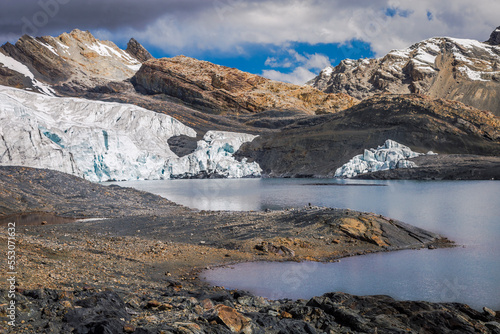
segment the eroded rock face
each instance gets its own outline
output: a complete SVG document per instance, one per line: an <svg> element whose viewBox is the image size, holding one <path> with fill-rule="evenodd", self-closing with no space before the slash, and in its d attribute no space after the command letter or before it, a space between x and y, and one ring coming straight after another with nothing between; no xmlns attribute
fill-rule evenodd
<svg viewBox="0 0 500 334"><path fill-rule="evenodd" d="M308 86L301 86L274 81L259 76L234 69L182 56L146 61L133 79L136 88L148 94L165 94L179 99L203 110L215 113L229 113L233 114L262 112L268 110L297 110L309 114L316 114L336 112L350 107L356 104L357 100L345 94L326 94Z"/></svg>
<svg viewBox="0 0 500 334"><path fill-rule="evenodd" d="M69 94L74 95L85 90L105 85L110 82L122 81L131 78L141 66L141 59L146 59L149 54L136 40L130 40L128 51L119 49L113 42L97 40L90 32L76 29L68 33L64 33L57 37L46 36L42 37L22 36L14 45L7 43L0 48L0 67L4 73L8 69L17 73L18 78L28 78L27 82L19 83L8 79L9 73L5 74L0 71L0 81L19 88L30 88L38 92L47 93L37 82L48 86L62 94Z"/></svg>
<svg viewBox="0 0 500 334"><path fill-rule="evenodd" d="M486 42L492 45L500 45L500 26L498 27L497 27L495 31L492 32L488 41Z"/></svg>
<svg viewBox="0 0 500 334"><path fill-rule="evenodd" d="M439 98L444 98L459 101L476 108L491 111L498 116L500 112L500 29L496 29L492 34L489 41L484 43L474 40L450 38L432 38L415 44L403 50L393 50L383 57L375 59L343 60L337 67L327 67L315 78L307 83L312 86L328 93L337 93L342 92L359 99L365 98L374 94L386 92L399 94L420 93Z"/></svg>
<svg viewBox="0 0 500 334"><path fill-rule="evenodd" d="M459 102L440 99L434 99L420 95L391 95L387 94L371 97L352 108L340 113L312 119L300 120L284 129L279 133L263 134L251 143L243 145L238 153L241 157L247 157L251 161L257 161L263 170L263 175L278 176L321 176L334 177L335 170L368 147L376 147L389 138L406 145L414 151L426 152L431 151L441 154L472 154L493 156L500 154L500 123L499 118L488 112L469 107Z"/></svg>

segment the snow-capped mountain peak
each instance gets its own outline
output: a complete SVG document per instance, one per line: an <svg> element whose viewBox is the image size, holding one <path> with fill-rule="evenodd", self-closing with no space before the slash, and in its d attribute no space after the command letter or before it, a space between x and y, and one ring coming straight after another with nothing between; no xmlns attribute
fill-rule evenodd
<svg viewBox="0 0 500 334"><path fill-rule="evenodd" d="M46 87L50 86L63 94L67 91L78 91L88 89L111 82L119 82L131 78L139 69L142 63L134 52L120 49L113 42L97 40L90 32L76 29L68 33L64 33L56 37L47 36L43 37L22 36L14 45L7 43L0 48L0 67L8 69L8 75L0 75L0 84L26 88L46 94L55 92ZM134 39L134 50L144 49ZM16 62L22 65L12 66Z"/></svg>
<svg viewBox="0 0 500 334"><path fill-rule="evenodd" d="M485 109L500 115L500 100L497 96L500 88L500 46L496 41L500 42L500 33L494 31L489 41L483 43L475 40L446 37L435 37L420 42L402 50L392 50L382 57L375 59L344 60L334 68L327 67L315 78L307 83L314 87L329 93L336 93L343 92L360 99L379 93L385 92L398 94L421 93L435 97L456 100L480 109Z"/></svg>

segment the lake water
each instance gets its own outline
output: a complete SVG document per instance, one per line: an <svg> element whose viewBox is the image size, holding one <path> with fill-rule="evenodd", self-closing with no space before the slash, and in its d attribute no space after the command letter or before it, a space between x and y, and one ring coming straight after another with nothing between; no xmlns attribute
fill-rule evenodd
<svg viewBox="0 0 500 334"><path fill-rule="evenodd" d="M268 298L306 298L332 291L340 291L360 295L386 294L398 299L409 300L424 300L438 302L462 302L479 309L484 305L500 311L500 181L373 181L298 179L244 179L236 180L220 179L216 180L176 180L119 182L120 186L130 186L155 193L181 204L194 208L209 210L251 210L276 209L314 205L366 211L384 215L439 233L457 242L461 247L450 249L407 251L374 254L343 259L337 263L268 263L262 262L238 264L228 268L217 268L203 273L204 278L210 283L228 288L243 289Z"/></svg>

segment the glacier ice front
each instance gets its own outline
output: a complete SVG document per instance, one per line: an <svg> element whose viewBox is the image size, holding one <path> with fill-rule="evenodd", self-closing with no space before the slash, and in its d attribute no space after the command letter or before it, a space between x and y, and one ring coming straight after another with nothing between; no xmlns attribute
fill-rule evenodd
<svg viewBox="0 0 500 334"><path fill-rule="evenodd" d="M190 154L175 160L168 164L169 174L173 177L191 177L203 174L214 175L229 178L254 177L260 176L262 171L259 165L255 162L249 163L244 159L240 162L235 159L233 155L240 147L244 143L252 141L256 136L248 134L219 131L208 131L202 140L198 141L196 150Z"/></svg>
<svg viewBox="0 0 500 334"><path fill-rule="evenodd" d="M350 178L360 174L385 170L400 168L412 168L417 167L415 163L407 159L412 158L425 154L414 152L408 147L392 140L388 139L384 144L376 149L365 149L363 154L360 154L354 157L348 162L336 170L334 177L339 178ZM435 153L429 152L426 154L433 154Z"/></svg>
<svg viewBox="0 0 500 334"><path fill-rule="evenodd" d="M6 87L0 86L0 164L54 169L79 176L92 181L148 179L159 179L175 177L186 177L204 173L208 175L212 173L225 177L261 176L258 164L235 160L232 155L244 142L252 140L256 136L225 132L208 132L193 153L180 158L171 151L168 144L168 139L173 136L185 135L195 137L195 131L169 116L132 105L125 104L93 101L75 98L57 98Z"/></svg>

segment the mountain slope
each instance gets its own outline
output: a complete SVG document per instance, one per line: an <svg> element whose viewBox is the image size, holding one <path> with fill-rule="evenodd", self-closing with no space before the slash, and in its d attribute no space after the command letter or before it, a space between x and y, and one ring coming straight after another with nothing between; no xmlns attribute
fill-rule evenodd
<svg viewBox="0 0 500 334"><path fill-rule="evenodd" d="M164 94L178 99L191 105L195 108L214 113L233 114L256 113L271 110L287 111L292 110L311 115L341 111L356 104L357 100L345 94L326 94L308 86L301 86L274 81L252 74L183 56L146 61L133 78L133 82L137 89L147 94Z"/></svg>
<svg viewBox="0 0 500 334"><path fill-rule="evenodd" d="M475 154L493 156L500 156L500 119L490 113L467 106L459 102L431 98L420 95L380 95L369 98L352 108L337 114L323 116L299 121L278 133L264 134L252 142L242 146L238 155L259 163L265 175L274 176L323 176L332 177L336 169L367 148L376 147L391 139L409 147L414 151L424 153L430 150L442 154Z"/></svg>
<svg viewBox="0 0 500 334"><path fill-rule="evenodd" d="M484 43L473 40L450 38L446 37L429 39L415 44L406 49L392 51L382 58L354 60L343 60L337 67L328 67L321 71L319 75L307 84L328 93L335 93L342 92L361 99L383 92L399 94L419 93L428 95L432 97L449 99L459 101L479 109L488 110L500 117L500 29L496 29L491 35L490 39Z"/></svg>
<svg viewBox="0 0 500 334"><path fill-rule="evenodd" d="M133 38L128 42L126 50L121 50L111 42L98 40L89 33L76 29L69 33L65 33L57 37L36 37L24 36L14 45L8 43L0 48L0 85L21 88L49 95L80 97L95 100L133 104L174 117L198 132L198 140L202 139L206 131L235 131L255 134L275 130L292 123L299 118L314 114L339 111L356 104L357 100L344 94L326 94L312 88L276 82L248 73L185 57L177 57L170 59L155 60L148 51ZM143 62L147 63L134 79L135 87L130 81Z"/></svg>
<svg viewBox="0 0 500 334"><path fill-rule="evenodd" d="M60 94L68 94L73 95L79 92L115 81L119 82L131 78L140 67L142 60L152 56L135 40L130 40L128 50L121 50L113 42L97 40L90 32L84 32L76 29L69 33L64 33L57 37L48 36L35 38L27 35L22 36L14 45L7 43L0 48L0 67L5 74L0 73L0 83L4 85L10 85L20 88L29 88L36 91L46 92L38 87L37 82L49 85ZM22 77L31 77L31 82Z"/></svg>

